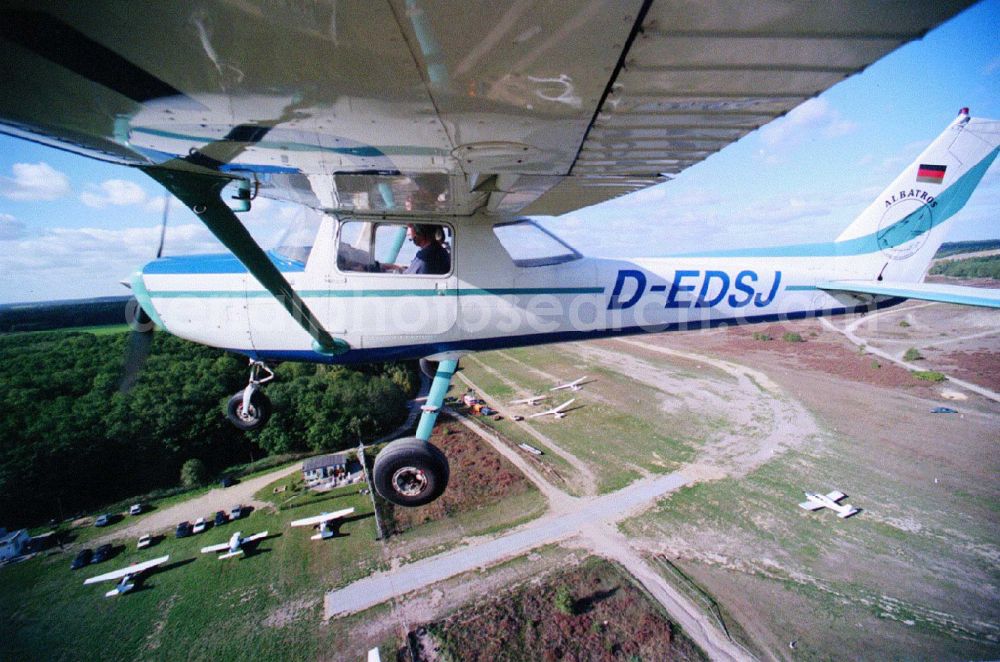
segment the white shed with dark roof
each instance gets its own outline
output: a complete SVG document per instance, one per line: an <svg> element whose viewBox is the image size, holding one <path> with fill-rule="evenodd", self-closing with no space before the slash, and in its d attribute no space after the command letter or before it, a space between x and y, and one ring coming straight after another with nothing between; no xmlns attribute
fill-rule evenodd
<svg viewBox="0 0 1000 662"><path fill-rule="evenodd" d="M328 455L317 456L306 459L303 463L303 478L307 481L315 481L322 480L346 474L347 468L347 458L345 454L326 454Z"/></svg>

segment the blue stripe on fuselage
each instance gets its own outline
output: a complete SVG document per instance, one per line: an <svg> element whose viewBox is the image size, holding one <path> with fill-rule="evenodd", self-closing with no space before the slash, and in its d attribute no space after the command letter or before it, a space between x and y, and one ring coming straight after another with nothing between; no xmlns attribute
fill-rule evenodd
<svg viewBox="0 0 1000 662"><path fill-rule="evenodd" d="M142 270L143 275L178 274L238 274L247 273L246 267L231 253L181 256L160 258L147 264ZM286 259L269 252L268 256L273 264L282 272L303 272L305 266L302 262Z"/></svg>

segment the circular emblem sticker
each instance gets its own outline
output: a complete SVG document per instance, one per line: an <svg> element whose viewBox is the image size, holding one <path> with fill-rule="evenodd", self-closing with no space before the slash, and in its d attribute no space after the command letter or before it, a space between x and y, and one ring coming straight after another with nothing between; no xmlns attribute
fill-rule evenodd
<svg viewBox="0 0 1000 662"><path fill-rule="evenodd" d="M912 198L905 198L890 205L885 211L880 221L876 237L880 249L889 259L898 260L907 259L916 253L927 240L928 233L932 226L932 209L925 201Z"/></svg>

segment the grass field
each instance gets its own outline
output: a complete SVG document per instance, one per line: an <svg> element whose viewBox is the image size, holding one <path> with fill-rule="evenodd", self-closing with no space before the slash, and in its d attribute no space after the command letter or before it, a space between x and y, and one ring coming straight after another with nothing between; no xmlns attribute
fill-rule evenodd
<svg viewBox="0 0 1000 662"><path fill-rule="evenodd" d="M357 619L343 619L327 624L322 619L323 593L384 568L396 554L414 559L455 545L462 537L501 530L540 515L546 502L534 488L470 512L459 512L444 520L420 525L384 542L376 541L371 495L358 493L365 484L348 486L325 493L299 491L301 480L296 474L275 481L258 492L256 498L276 506L254 511L249 517L179 541L170 534L153 548L138 551L133 539L111 560L73 572L68 566L76 552L97 537L142 520L128 517L109 528L79 527L74 530L75 540L62 552L51 551L25 562L0 568L0 601L6 616L0 624L0 659L33 660L156 659L160 660L219 659L287 660L332 657ZM143 588L123 597L103 598L113 583L84 587L83 579L169 553L167 568L149 577ZM339 528L340 536L328 541L311 541L312 529L290 529L290 520L349 507L356 509ZM198 552L202 546L224 542L238 529L246 536L266 529L270 534L251 555L222 561ZM158 503L160 509L204 493L202 489ZM389 651L399 642L386 643Z"/></svg>
<svg viewBox="0 0 1000 662"><path fill-rule="evenodd" d="M548 347L483 353L463 362L462 372L490 396L501 403L535 394L550 394L550 399L534 408L506 408L508 413L517 411L526 414L575 398L573 409L566 418L557 420L552 418L526 419L525 423L560 447L586 463L598 478L598 493L607 493L621 488L646 473L668 473L692 458L704 436L725 422L669 411L671 396L650 386L635 381L622 371L584 359L561 347ZM483 423L494 428L516 443L525 442L545 449L545 444L510 421L497 422L484 418ZM549 393L549 388L558 383L571 381L585 375L590 379L582 391ZM562 476L572 476L572 468L553 453L546 453L543 460ZM545 375L532 367L544 365ZM661 364L659 370L673 370ZM579 493L570 486L570 493Z"/></svg>
<svg viewBox="0 0 1000 662"><path fill-rule="evenodd" d="M742 610L744 627L784 634L788 640L798 640L797 656L825 658L834 649L847 658L891 655L905 649L918 658L934 657L949 649L957 657L992 657L997 651L996 605L990 604L988 587L998 580L990 521L995 519L995 506L985 506L981 487L964 492L944 488L915 490L908 485L909 477L890 475L850 438L828 433L823 447L788 452L744 477L703 483L679 491L650 512L622 523L622 530L630 536L654 542L721 602ZM810 513L796 507L804 490L836 487L849 491L848 501L864 510L846 522L826 512ZM757 610L754 604L766 595L768 602L786 604L781 610Z"/></svg>

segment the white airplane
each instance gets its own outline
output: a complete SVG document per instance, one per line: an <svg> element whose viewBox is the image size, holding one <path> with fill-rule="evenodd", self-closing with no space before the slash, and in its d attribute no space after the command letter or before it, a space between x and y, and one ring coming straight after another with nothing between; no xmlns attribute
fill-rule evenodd
<svg viewBox="0 0 1000 662"><path fill-rule="evenodd" d="M558 342L865 312L895 305L909 298L1000 307L1000 291L921 283L928 264L962 208L997 156L1000 124L962 112L834 241L633 259L589 259L526 217L561 215L663 182L954 16L967 2L914 1L901 14L872 1L794 3L775 21L772 0L745 0L738 11L687 11L685 4L660 0L595 3L525 3L509 21L501 4L484 14L454 0L420 4L420 11L403 11L402 0L380 3L318 3L290 18L280 3L250 8L221 0L206 0L194 14L163 3L133 3L125 14L115 0L89 0L85 9L55 0L7 0L0 11L0 62L17 63L0 70L0 131L142 171L186 204L231 253L158 258L133 274L130 282L144 332L133 336L141 358L154 325L186 339L246 355L251 361L249 385L231 397L226 414L243 430L263 426L272 406L262 390L272 377L267 362L306 361L333 364L416 358L437 370L415 436L389 443L374 460L373 485L389 502L419 506L438 498L448 485L448 458L428 441L459 358L471 352ZM262 197L302 204L301 219L270 252L261 248L236 216ZM294 50L294 58L275 57L276 42Z"/></svg>
<svg viewBox="0 0 1000 662"><path fill-rule="evenodd" d="M244 553L244 545L265 538L268 534L267 530L245 538L241 537L241 532L235 532L231 537L228 543L224 543L208 546L201 548L201 553L225 552L218 557L220 560L230 558Z"/></svg>
<svg viewBox="0 0 1000 662"><path fill-rule="evenodd" d="M549 410L535 413L530 415L529 418L534 418L549 415L551 415L558 419L564 418L567 414L564 410L575 401L575 397L558 406Z"/></svg>
<svg viewBox="0 0 1000 662"><path fill-rule="evenodd" d="M544 400L550 396L544 395L534 396L527 398L515 400L508 403L511 405L527 404L533 406Z"/></svg>
<svg viewBox="0 0 1000 662"><path fill-rule="evenodd" d="M584 376L572 382L559 385L554 387L549 390L552 391L557 391L561 390L568 389L572 391L578 391L582 389L582 383L588 378Z"/></svg>
<svg viewBox="0 0 1000 662"><path fill-rule="evenodd" d="M324 513L315 516L292 521L289 525L293 527L314 526L320 526L320 532L310 537L313 540L324 540L334 537L334 532L330 523L334 520L344 517L353 513L355 509L353 507L329 513Z"/></svg>
<svg viewBox="0 0 1000 662"><path fill-rule="evenodd" d="M839 491L833 491L825 495L808 492L803 492L808 500L798 504L801 508L812 511L828 508L836 512L838 517L843 518L847 518L861 511L848 504L837 503L847 495Z"/></svg>
<svg viewBox="0 0 1000 662"><path fill-rule="evenodd" d="M116 587L105 594L106 597L112 597L126 593L134 589L140 575L147 572L169 560L169 555L139 563L111 572L89 578L84 581L84 585L113 580L120 580Z"/></svg>

